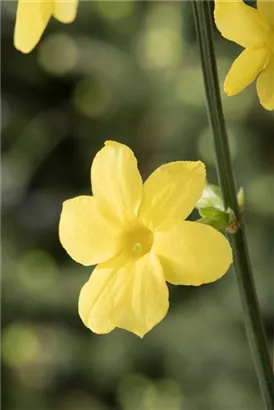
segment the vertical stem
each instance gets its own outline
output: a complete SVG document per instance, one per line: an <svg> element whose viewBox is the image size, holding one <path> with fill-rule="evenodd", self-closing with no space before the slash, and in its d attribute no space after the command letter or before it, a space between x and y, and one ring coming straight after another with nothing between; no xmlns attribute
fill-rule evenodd
<svg viewBox="0 0 274 410"><path fill-rule="evenodd" d="M252 273L243 223L242 224L237 198L237 193L234 180L234 176L229 147L227 134L220 93L213 38L213 28L212 18L209 0L192 0L197 34L200 49L208 113L213 136L216 158L216 165L220 187L221 187L226 208L232 208L239 223L239 228L236 233L228 235L233 249L234 259L234 267L239 288L244 314L244 320L247 337L252 355L263 399L267 410L274 410L274 384L273 373L266 339L260 315L258 303Z"/></svg>

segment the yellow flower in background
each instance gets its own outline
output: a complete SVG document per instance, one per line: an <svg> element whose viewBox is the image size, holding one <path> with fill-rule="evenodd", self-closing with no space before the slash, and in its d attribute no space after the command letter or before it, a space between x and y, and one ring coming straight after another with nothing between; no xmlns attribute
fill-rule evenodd
<svg viewBox="0 0 274 410"><path fill-rule="evenodd" d="M224 89L228 95L234 95L238 93L255 80L259 74L257 81L257 91L261 104L266 110L274 110L274 0L257 0L257 10L247 5L241 0L228 1L222 0L215 0L215 9L214 13L216 26L224 37L240 45L245 49L234 62L225 80Z"/></svg>
<svg viewBox="0 0 274 410"><path fill-rule="evenodd" d="M38 43L47 25L49 20L52 16L63 23L70 23L75 19L77 11L78 1L79 0L18 0L15 29L14 40L15 47L19 50L25 53L29 53Z"/></svg>
<svg viewBox="0 0 274 410"><path fill-rule="evenodd" d="M133 152L126 146L116 142L108 141L95 157L91 169L91 177L93 196L80 196L64 202L60 220L59 233L62 245L73 259L86 266L97 264L89 280L82 288L79 300L79 314L85 325L96 333L108 333L116 327L123 328L142 337L153 327L164 318L169 307L167 281L176 285L199 285L214 281L224 275L232 261L232 253L229 243L221 233L209 226L184 220L189 215L202 193L205 183L205 168L202 162L173 162L160 166L143 184Z"/></svg>

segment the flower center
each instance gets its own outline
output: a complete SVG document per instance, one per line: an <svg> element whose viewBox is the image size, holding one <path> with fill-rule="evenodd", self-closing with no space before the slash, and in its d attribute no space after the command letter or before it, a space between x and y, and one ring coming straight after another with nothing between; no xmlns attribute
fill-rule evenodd
<svg viewBox="0 0 274 410"><path fill-rule="evenodd" d="M131 229L125 233L123 243L124 241L124 248L126 252L129 257L138 258L144 255L150 251L153 243L153 233L149 229L144 226L140 224L137 224Z"/></svg>
<svg viewBox="0 0 274 410"><path fill-rule="evenodd" d="M142 244L140 243L136 243L133 247L133 251L138 253L142 252L143 248Z"/></svg>

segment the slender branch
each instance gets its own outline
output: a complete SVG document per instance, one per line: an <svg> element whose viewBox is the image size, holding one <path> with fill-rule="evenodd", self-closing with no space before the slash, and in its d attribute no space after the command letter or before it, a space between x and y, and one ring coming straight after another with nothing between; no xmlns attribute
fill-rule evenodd
<svg viewBox="0 0 274 410"><path fill-rule="evenodd" d="M244 319L247 337L253 358L258 379L266 410L274 410L274 384L273 373L266 339L260 315L252 273L243 223L241 217L237 200L237 193L234 180L234 176L227 134L220 93L213 38L213 28L212 15L210 5L210 0L192 0L197 34L200 49L204 81L207 103L208 115L212 130L216 157L216 165L220 187L221 187L226 208L231 208L234 212L237 219L239 228L236 233L228 234L234 254L234 265L244 313Z"/></svg>

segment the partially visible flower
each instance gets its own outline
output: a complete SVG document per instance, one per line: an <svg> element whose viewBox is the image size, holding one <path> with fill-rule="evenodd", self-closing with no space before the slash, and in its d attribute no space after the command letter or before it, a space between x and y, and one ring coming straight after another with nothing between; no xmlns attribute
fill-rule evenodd
<svg viewBox="0 0 274 410"><path fill-rule="evenodd" d="M29 53L38 43L46 27L51 16L55 17L58 20L63 23L70 23L75 19L77 11L78 0L18 0L15 29L14 40L15 47L23 53Z"/></svg>
<svg viewBox="0 0 274 410"><path fill-rule="evenodd" d="M224 89L228 95L234 95L240 92L257 78L257 92L262 106L268 110L274 110L274 0L257 0L257 9L247 5L241 0L233 0L229 1L221 0L215 0L215 11L214 13L216 26L224 37L240 45L245 49L234 62L225 80Z"/></svg>
<svg viewBox="0 0 274 410"><path fill-rule="evenodd" d="M209 226L184 220L191 212L202 193L205 183L205 168L202 162L173 162L160 166L143 184L133 152L126 146L117 142L107 141L104 147L96 155L91 168L91 176L93 196L81 196L65 201L62 210L59 229L60 240L63 246L72 258L83 265L97 265L88 281L81 290L79 301L79 313L84 324L96 333L107 333L118 327L133 332L141 337L165 317L169 306L167 282L177 285L199 285L214 281L224 275L232 261L232 253L229 243L221 233Z"/></svg>

